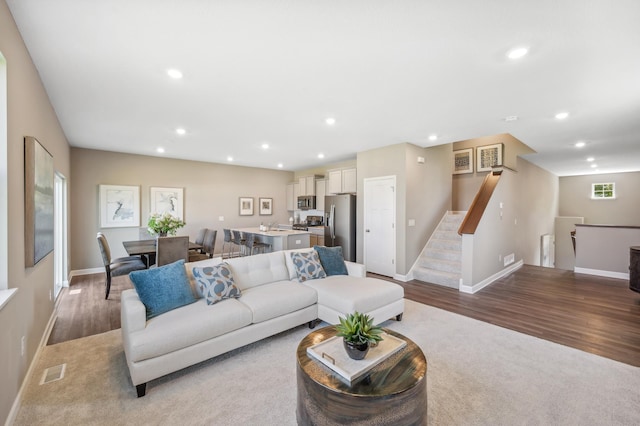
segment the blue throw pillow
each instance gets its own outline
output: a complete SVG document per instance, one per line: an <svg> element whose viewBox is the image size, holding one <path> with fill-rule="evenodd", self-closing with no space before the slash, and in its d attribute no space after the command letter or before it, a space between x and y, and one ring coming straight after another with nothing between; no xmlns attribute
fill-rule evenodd
<svg viewBox="0 0 640 426"><path fill-rule="evenodd" d="M348 271L345 263L341 246L332 247L328 247L315 245L313 248L318 254L321 264L327 276L338 275L348 275Z"/></svg>
<svg viewBox="0 0 640 426"><path fill-rule="evenodd" d="M135 271L131 272L129 276L137 292L140 299L145 306L146 310L146 318L150 319L161 314L182 306L187 305L196 301L191 288L184 266L184 261L182 259L173 263L152 269Z"/></svg>

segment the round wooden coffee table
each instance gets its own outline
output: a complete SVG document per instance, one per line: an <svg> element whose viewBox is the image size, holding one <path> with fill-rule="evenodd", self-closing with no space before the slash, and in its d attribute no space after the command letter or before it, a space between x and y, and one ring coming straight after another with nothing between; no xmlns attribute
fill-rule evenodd
<svg viewBox="0 0 640 426"><path fill-rule="evenodd" d="M299 425L358 425L384 424L393 425L427 425L427 394L426 379L427 363L423 352L413 341L398 333L385 329L385 332L405 341L407 345L372 369L363 377L351 384L329 368L307 354L307 348L335 336L336 332L334 326L328 326L311 333L300 342L297 351L297 420Z"/></svg>

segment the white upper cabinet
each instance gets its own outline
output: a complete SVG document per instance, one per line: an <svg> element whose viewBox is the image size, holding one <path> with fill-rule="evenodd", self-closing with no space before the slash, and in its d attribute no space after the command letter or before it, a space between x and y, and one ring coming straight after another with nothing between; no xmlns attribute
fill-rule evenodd
<svg viewBox="0 0 640 426"><path fill-rule="evenodd" d="M355 167L348 169L341 169L328 171L328 178L326 191L327 195L339 194L342 193L357 193L357 176Z"/></svg>
<svg viewBox="0 0 640 426"><path fill-rule="evenodd" d="M324 180L316 180L315 185L316 191L315 189L316 201L316 210L320 210L323 211L324 209L324 200L326 193L326 181Z"/></svg>

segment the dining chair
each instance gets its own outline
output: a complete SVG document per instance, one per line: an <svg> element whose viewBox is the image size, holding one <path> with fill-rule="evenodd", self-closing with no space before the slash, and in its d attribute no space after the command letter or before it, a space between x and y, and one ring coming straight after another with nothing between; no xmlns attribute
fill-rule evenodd
<svg viewBox="0 0 640 426"><path fill-rule="evenodd" d="M159 267L183 259L187 263L189 260L189 236L172 236L170 237L157 237L156 256L156 266Z"/></svg>
<svg viewBox="0 0 640 426"><path fill-rule="evenodd" d="M201 249L202 253L197 253L193 251L190 251L189 256L189 262L208 259L213 257L215 245L215 241L217 236L217 230L207 229L207 230L202 243L203 248Z"/></svg>
<svg viewBox="0 0 640 426"><path fill-rule="evenodd" d="M204 245L204 243L205 237L208 231L208 228L204 228L200 229L195 239L195 243L200 245ZM198 252L202 253L205 251L202 249L198 249Z"/></svg>
<svg viewBox="0 0 640 426"><path fill-rule="evenodd" d="M103 233L99 232L97 234L97 239L106 273L106 284L105 299L108 299L110 291L112 277L126 275L130 272L147 268L147 266L139 256L131 256L111 259L111 251L107 240Z"/></svg>

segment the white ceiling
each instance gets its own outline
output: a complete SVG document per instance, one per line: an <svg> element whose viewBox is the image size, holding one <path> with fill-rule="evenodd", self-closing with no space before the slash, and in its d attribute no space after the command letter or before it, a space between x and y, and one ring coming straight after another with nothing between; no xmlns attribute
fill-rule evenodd
<svg viewBox="0 0 640 426"><path fill-rule="evenodd" d="M71 146L224 163L232 156L236 165L299 170L355 158L356 152L403 142L428 146L508 132L538 152L527 159L559 176L594 173L586 158L592 156L600 173L640 170L640 0L443 1L321 0L262 0L248 1L176 0L94 1L72 0L6 0L43 81ZM518 62L504 56L511 47L530 46L530 53ZM172 81L165 72L172 67L183 71L184 79ZM564 122L553 117L562 110L571 114ZM337 119L334 127L324 124L327 116ZM186 136L175 135L176 127L188 129ZM581 139L588 144L579 150L572 145ZM504 122L506 116L519 116L518 121ZM432 133L440 138L434 143L427 139ZM260 148L265 141L271 146L267 151Z"/></svg>

